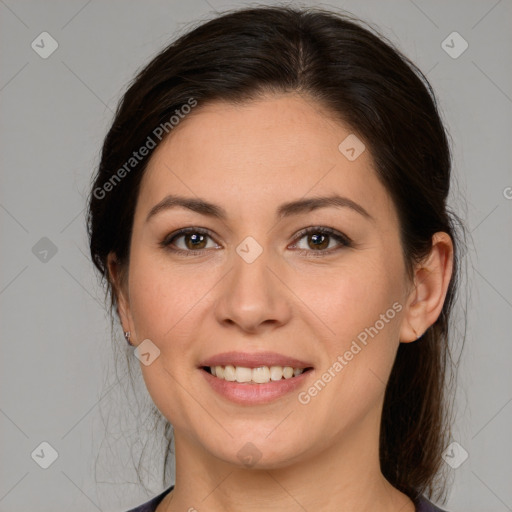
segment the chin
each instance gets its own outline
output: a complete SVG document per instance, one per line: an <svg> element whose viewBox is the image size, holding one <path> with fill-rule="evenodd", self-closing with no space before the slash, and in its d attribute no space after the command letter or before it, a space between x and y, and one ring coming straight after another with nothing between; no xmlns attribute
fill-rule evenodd
<svg viewBox="0 0 512 512"><path fill-rule="evenodd" d="M283 440L262 434L261 437L255 436L242 438L234 435L232 440L228 443L224 442L221 451L219 451L219 445L212 446L210 451L205 447L211 454L226 463L238 466L241 468L266 470L282 468L286 467L293 463L298 457L298 450L304 448L303 439L295 442L290 442L290 439L285 445Z"/></svg>

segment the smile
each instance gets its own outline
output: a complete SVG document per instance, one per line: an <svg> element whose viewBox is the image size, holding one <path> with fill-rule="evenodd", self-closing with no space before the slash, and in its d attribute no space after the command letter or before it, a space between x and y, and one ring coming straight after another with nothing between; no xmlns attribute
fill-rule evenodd
<svg viewBox="0 0 512 512"><path fill-rule="evenodd" d="M287 366L261 366L253 368L232 365L218 366L207 366L202 368L215 377L224 381L251 384L263 384L294 378L311 369L312 368L303 368Z"/></svg>

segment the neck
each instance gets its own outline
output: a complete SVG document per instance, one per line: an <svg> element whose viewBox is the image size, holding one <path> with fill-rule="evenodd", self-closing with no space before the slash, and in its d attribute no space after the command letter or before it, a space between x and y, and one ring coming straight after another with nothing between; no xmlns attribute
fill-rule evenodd
<svg viewBox="0 0 512 512"><path fill-rule="evenodd" d="M254 512L263 510L284 512L301 510L357 512L369 512L377 509L382 512L415 512L414 504L407 496L396 489L385 479L380 470L378 446L378 438L375 434L375 422L381 421L379 417L368 418L367 425L358 425L351 433L343 432L342 439L335 439L328 443L328 448L323 450L300 454L300 459L278 468L264 469L246 468L221 460L207 452L184 433L175 430L176 478L175 488L158 507L158 512L190 511L206 509L210 512Z"/></svg>

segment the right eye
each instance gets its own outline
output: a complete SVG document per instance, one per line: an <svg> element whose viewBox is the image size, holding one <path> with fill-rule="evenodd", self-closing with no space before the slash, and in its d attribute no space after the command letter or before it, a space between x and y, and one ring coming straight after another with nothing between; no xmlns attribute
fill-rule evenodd
<svg viewBox="0 0 512 512"><path fill-rule="evenodd" d="M175 232L174 232L167 236L160 242L160 246L176 253L187 255L195 255L202 254L205 250L215 248L221 247L214 242L208 230L197 228L183 228ZM213 246L208 245L209 240L213 242Z"/></svg>

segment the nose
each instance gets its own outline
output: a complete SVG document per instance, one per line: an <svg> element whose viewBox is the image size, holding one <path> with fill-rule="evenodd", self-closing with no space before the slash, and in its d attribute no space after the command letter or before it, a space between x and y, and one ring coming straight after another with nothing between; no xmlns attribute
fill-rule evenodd
<svg viewBox="0 0 512 512"><path fill-rule="evenodd" d="M291 320L292 311L289 293L283 284L281 275L278 279L279 271L274 267L278 264L270 262L265 250L255 261L249 263L234 253L233 268L222 281L215 309L216 320L225 326L235 326L244 332L255 333L271 330L284 325Z"/></svg>

